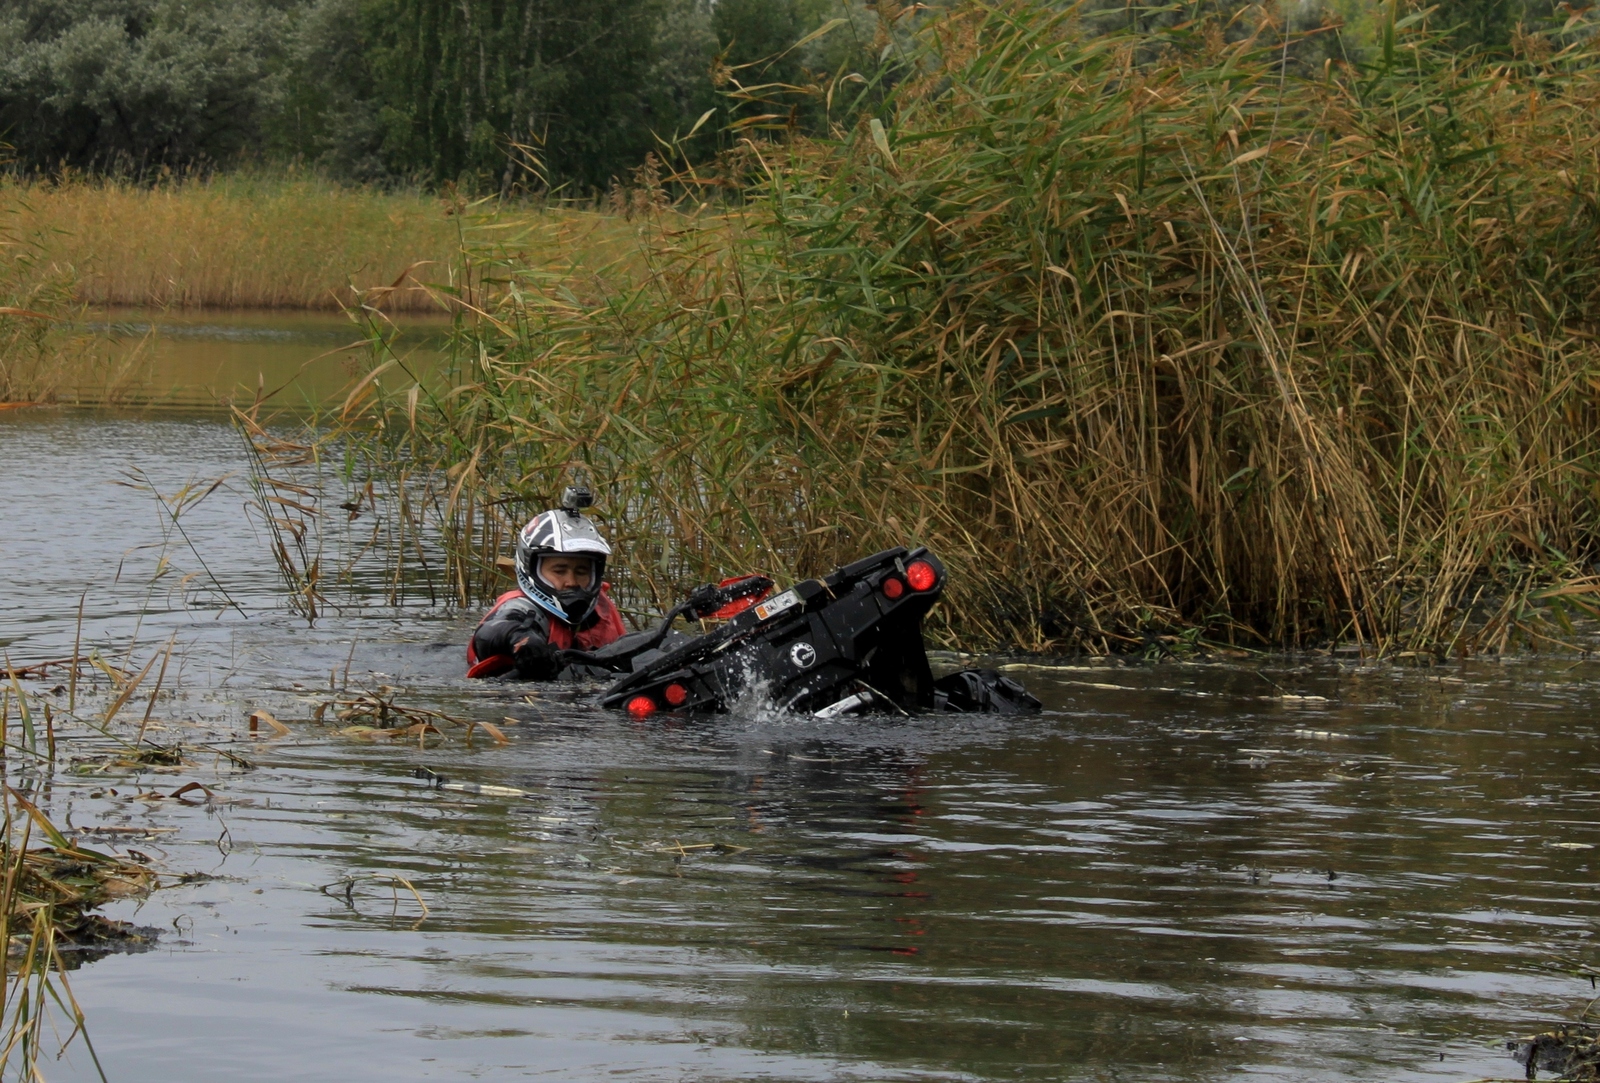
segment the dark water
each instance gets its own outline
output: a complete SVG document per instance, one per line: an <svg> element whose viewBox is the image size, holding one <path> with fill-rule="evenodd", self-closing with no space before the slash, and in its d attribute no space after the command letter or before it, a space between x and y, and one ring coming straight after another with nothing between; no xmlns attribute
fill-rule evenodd
<svg viewBox="0 0 1600 1083"><path fill-rule="evenodd" d="M577 696L461 679L466 617L366 607L307 624L287 613L238 476L182 516L187 542L169 530L152 495L113 483L134 463L163 491L245 468L237 437L216 418L16 411L0 415L0 643L16 663L71 653L79 595L87 589L83 641L142 665L173 634L178 644L151 734L187 745L191 765L161 774L70 773L68 747L46 793L52 815L103 844L137 849L162 864L170 887L113 913L166 931L154 952L95 960L70 976L111 1080L541 1078L568 1080L1213 1080L1241 1073L1272 1079L1457 1081L1520 1073L1499 1040L1583 1008L1590 985L1540 968L1561 959L1594 963L1597 773L1595 704L1600 662L1540 659L1411 670L1275 658L1200 665L1053 665L1016 671L1049 705L1042 718L824 722L781 717L639 722L587 709ZM352 687L398 687L400 702L501 723L511 743L372 745L306 722L349 660ZM411 775L421 765L457 780L521 788L524 798L430 790ZM260 706L291 722L291 737L249 741L244 718ZM214 790L211 804L139 798L191 781ZM78 1045L51 1078L93 1076ZM12 784L46 781L12 755ZM417 887L430 911L394 882L361 878L399 874ZM146 710L141 695L118 725L128 733Z"/></svg>

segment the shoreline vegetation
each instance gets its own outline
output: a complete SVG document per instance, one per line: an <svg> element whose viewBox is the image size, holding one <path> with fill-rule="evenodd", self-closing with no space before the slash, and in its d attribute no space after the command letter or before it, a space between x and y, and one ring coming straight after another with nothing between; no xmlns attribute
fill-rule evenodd
<svg viewBox="0 0 1600 1083"><path fill-rule="evenodd" d="M0 210L15 241L33 246L37 262L73 279L73 298L86 305L164 308L271 309L337 309L352 302L359 291L393 284L413 268L420 277L428 267L453 267L458 238L447 201L420 193L343 187L315 177L247 173L171 180L149 186L95 177L54 181L0 180ZM429 309L432 303L405 280L385 302L390 310Z"/></svg>
<svg viewBox="0 0 1600 1083"><path fill-rule="evenodd" d="M1354 57L1327 28L1293 29L1265 9L1115 22L1112 12L1021 3L965 7L883 35L905 49L880 105L816 135L782 125L784 94L827 95L839 86L731 87L749 137L715 161L647 162L601 211L436 197L447 241L426 278L356 281L372 362L311 444L336 440L367 494L386 490L411 536L441 543L444 595L468 606L501 588L497 565L518 523L578 475L599 490L629 598L656 608L696 583L744 569L805 576L888 544L929 544L951 566L953 590L931 633L945 647L1164 653L1215 645L1269 649L1348 644L1367 652L1428 658L1579 641L1600 611L1600 195L1600 61L1579 14L1559 34L1517 34L1504 53L1463 53L1396 1ZM448 363L424 375L394 353L384 309L400 296L455 313ZM245 176L138 190L103 185L133 215L260 190L272 207L272 185ZM18 239L36 273L1 297L8 312L65 288L42 223ZM107 277L135 290L156 281L128 238L129 266ZM0 332L26 344L45 334L26 316L0 315ZM336 206L351 196L320 181L275 181ZM293 593L314 607L321 586L289 564ZM173 279L170 297L221 296ZM366 195L404 211L426 197Z"/></svg>
<svg viewBox="0 0 1600 1083"><path fill-rule="evenodd" d="M879 117L818 137L752 144L716 180L742 192L736 214L646 212L639 260L578 284L524 264L481 234L464 234L480 315L458 321L454 363L420 383L387 350L374 322L374 366L341 410L342 434L395 493L430 477L425 500L446 548L452 592L463 605L490 594L515 525L578 474L597 487L632 595L659 603L695 583L745 569L805 575L892 543L929 544L952 568L952 592L932 634L947 647L1166 653L1209 644L1269 648L1352 644L1364 652L1433 657L1571 642L1600 610L1600 402L1600 130L1600 67L1585 40L1523 39L1510 59L1466 58L1445 48L1424 20L1390 5L1371 57L1356 65L1318 51L1319 34L1294 34L1258 10L1255 24L1204 17L1150 29L1089 27L1082 9L970 6L919 31L913 68ZM672 205L673 182L641 173L632 200L638 209Z"/></svg>
<svg viewBox="0 0 1600 1083"><path fill-rule="evenodd" d="M498 250L521 265L566 277L582 277L629 256L636 246L633 226L623 217L595 209L529 201L468 200L457 195L344 187L327 179L266 172L169 179L152 185L102 178L79 177L47 181L0 179L0 403L71 401L115 403L138 391L141 353L109 355L102 341L75 328L92 309L332 311L364 305L384 314L443 313L474 299L456 283L476 272L462 261L462 223L469 218L477 232L499 237Z"/></svg>
<svg viewBox="0 0 1600 1083"><path fill-rule="evenodd" d="M452 267L459 240L445 201L418 193L344 188L320 178L235 174L174 180L149 186L91 177L54 182L0 181L0 208L14 237L35 247L37 261L72 279L74 300L98 307L336 310L351 303L360 291L392 284L412 267L420 277L432 266ZM390 310L429 309L433 304L406 280L385 302Z"/></svg>

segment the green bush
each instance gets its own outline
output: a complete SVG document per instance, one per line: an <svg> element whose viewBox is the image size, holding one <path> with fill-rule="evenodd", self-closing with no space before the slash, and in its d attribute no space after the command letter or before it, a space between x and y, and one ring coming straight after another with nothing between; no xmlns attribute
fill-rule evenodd
<svg viewBox="0 0 1600 1083"><path fill-rule="evenodd" d="M257 140L266 100L267 76L288 22L284 12L267 0L19 0L0 9L0 129L22 163L35 168L134 171L234 160Z"/></svg>

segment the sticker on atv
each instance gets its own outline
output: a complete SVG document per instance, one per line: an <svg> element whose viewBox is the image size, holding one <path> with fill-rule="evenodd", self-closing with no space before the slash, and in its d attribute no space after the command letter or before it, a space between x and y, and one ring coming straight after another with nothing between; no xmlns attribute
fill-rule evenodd
<svg viewBox="0 0 1600 1083"><path fill-rule="evenodd" d="M755 605L754 610L758 620L764 621L799 605L801 599L793 589L782 593L761 604Z"/></svg>

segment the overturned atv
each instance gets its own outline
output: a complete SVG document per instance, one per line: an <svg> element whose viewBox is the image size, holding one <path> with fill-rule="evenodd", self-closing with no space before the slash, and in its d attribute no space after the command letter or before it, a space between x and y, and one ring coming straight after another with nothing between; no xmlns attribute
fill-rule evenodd
<svg viewBox="0 0 1600 1083"><path fill-rule="evenodd" d="M927 550L889 549L771 596L772 580L752 575L700 590L669 612L655 628L625 636L598 651L562 651L565 662L626 674L601 693L600 705L644 716L656 711L720 712L749 697L789 710L825 717L872 711L909 712L936 710L1011 714L1037 712L1041 705L1021 685L991 670L966 670L935 680L926 657L921 621L943 592L946 578L942 563ZM726 623L703 635L691 637L671 632L677 617L727 617Z"/></svg>

